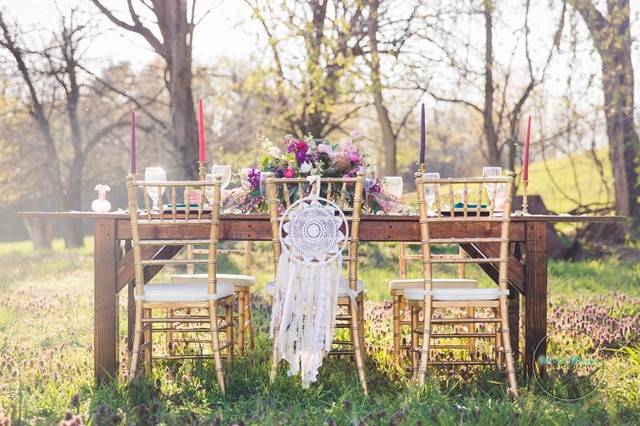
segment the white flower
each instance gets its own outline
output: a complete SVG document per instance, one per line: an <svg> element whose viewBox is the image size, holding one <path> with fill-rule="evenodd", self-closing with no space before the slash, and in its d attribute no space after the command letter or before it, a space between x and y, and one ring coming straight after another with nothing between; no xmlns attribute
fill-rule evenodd
<svg viewBox="0 0 640 426"><path fill-rule="evenodd" d="M307 173L311 171L312 169L312 164L309 162L305 161L300 165L300 169L301 173Z"/></svg>

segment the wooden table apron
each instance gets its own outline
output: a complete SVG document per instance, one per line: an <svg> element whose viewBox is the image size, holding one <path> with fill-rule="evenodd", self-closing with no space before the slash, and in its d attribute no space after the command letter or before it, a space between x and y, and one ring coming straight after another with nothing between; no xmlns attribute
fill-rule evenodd
<svg viewBox="0 0 640 426"><path fill-rule="evenodd" d="M129 218L125 215L85 215L94 219L94 288L94 372L97 381L102 382L118 375L118 293L127 285L129 296L128 317L134 319L133 286L134 269L132 251L121 248L121 241L129 242L131 236ZM509 263L510 277L509 317L512 345L518 353L520 296L524 296L524 355L522 359L525 373L531 371L535 348L545 335L547 328L547 221L542 217L514 218L511 227L512 252ZM419 240L419 226L417 217L405 216L364 216L361 222L360 241L395 241L414 242ZM230 215L221 217L220 239L225 240L271 240L271 232L268 217L259 215L251 216ZM143 236L167 239L186 238L200 239L208 237L208 224L155 227L146 227ZM466 235L469 230L495 232L499 223L478 222L458 223L432 223L430 230L433 238L442 238ZM143 256L147 258L169 258L177 254L181 247L167 246L161 247L144 247ZM493 257L498 247L490 244L463 247L472 256ZM497 265L483 263L483 268L490 277L497 280ZM161 268L153 265L145 270L146 279L150 280ZM541 344L536 355L545 354L546 348ZM128 329L130 338L133 331L131 320Z"/></svg>

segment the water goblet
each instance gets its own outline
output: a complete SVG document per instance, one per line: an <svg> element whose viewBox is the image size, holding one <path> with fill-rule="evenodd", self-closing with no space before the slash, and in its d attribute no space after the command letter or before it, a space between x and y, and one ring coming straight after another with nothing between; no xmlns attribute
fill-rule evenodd
<svg viewBox="0 0 640 426"><path fill-rule="evenodd" d="M502 174L502 167L483 167L483 178L489 178L500 177ZM484 185L490 202L493 203L494 201L494 196L496 192L496 183L486 183Z"/></svg>
<svg viewBox="0 0 640 426"><path fill-rule="evenodd" d="M230 182L232 177L232 170L230 165L213 165L211 169L211 174L215 176L215 175L219 175L222 177L221 184L221 189L224 191Z"/></svg>
<svg viewBox="0 0 640 426"><path fill-rule="evenodd" d="M383 190L395 198L399 200L402 196L403 190L403 181L401 176L387 176L382 178L382 182L381 182Z"/></svg>
<svg viewBox="0 0 640 426"><path fill-rule="evenodd" d="M162 167L157 166L155 167L147 167L145 170L145 182L149 183L151 182L159 184L157 185L151 185L146 187L147 192L152 201L152 210L156 211L159 210L159 203L166 188L160 184L167 181L166 172Z"/></svg>
<svg viewBox="0 0 640 426"><path fill-rule="evenodd" d="M433 205L436 201L438 185L437 183L427 183L425 186L425 200L427 204L427 215L430 217L436 216L436 213L433 209ZM423 179L426 180L440 179L440 173L423 173Z"/></svg>

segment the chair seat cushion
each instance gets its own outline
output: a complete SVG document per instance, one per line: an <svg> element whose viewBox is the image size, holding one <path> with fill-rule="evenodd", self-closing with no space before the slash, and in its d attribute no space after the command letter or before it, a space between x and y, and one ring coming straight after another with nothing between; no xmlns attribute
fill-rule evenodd
<svg viewBox="0 0 640 426"><path fill-rule="evenodd" d="M234 286L253 286L256 281L255 276L236 274L217 274L218 285L221 283L230 284ZM178 284L208 284L208 274L173 274L170 278L171 283Z"/></svg>
<svg viewBox="0 0 640 426"><path fill-rule="evenodd" d="M491 300L497 300L500 296L500 288L445 288L441 289L435 288L431 290L433 300L442 301L468 301ZM424 300L425 289L415 289L405 289L403 293L405 298L409 300Z"/></svg>
<svg viewBox="0 0 640 426"><path fill-rule="evenodd" d="M475 288L477 285L477 281L472 279L456 278L434 278L432 282L433 288ZM389 282L389 290L403 290L413 288L422 288L423 284L423 279L394 279Z"/></svg>
<svg viewBox="0 0 640 426"><path fill-rule="evenodd" d="M217 283L217 293L210 297L208 293L208 285L205 283L183 283L179 284L173 283L160 283L158 284L148 284L144 286L144 295L140 297L136 297L136 300L141 300L144 302L205 302L211 300L218 300L233 295L233 285L226 283Z"/></svg>
<svg viewBox="0 0 640 426"><path fill-rule="evenodd" d="M343 278L341 282L340 286L338 290L338 297L348 297L349 291L349 285L347 280ZM268 295L273 296L275 288L274 281L270 281L266 283L266 290ZM361 294L364 290L364 284L362 280L357 280L357 295Z"/></svg>

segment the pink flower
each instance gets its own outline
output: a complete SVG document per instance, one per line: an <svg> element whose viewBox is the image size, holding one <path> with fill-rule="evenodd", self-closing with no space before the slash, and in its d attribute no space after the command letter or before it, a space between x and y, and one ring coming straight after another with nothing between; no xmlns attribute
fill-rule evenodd
<svg viewBox="0 0 640 426"><path fill-rule="evenodd" d="M331 157L334 153L333 148L328 144L318 144L316 150L318 153L322 153L326 154Z"/></svg>
<svg viewBox="0 0 640 426"><path fill-rule="evenodd" d="M351 162L355 164L357 164L359 163L361 159L360 154L356 151L349 151L348 153L348 157Z"/></svg>
<svg viewBox="0 0 640 426"><path fill-rule="evenodd" d="M284 172L284 177L287 178L293 178L295 175L295 171L290 165Z"/></svg>

